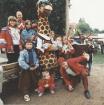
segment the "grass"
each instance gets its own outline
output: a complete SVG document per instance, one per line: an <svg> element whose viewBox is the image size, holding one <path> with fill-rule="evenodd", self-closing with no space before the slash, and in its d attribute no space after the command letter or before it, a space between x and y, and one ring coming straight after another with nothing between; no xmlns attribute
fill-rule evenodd
<svg viewBox="0 0 104 105"><path fill-rule="evenodd" d="M104 54L98 53L96 54L94 54L93 61L94 64L104 64Z"/></svg>

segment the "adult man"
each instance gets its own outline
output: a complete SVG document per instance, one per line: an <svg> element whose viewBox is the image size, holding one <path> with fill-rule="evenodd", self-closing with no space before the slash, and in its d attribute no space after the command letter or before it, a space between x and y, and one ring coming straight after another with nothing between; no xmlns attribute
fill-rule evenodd
<svg viewBox="0 0 104 105"><path fill-rule="evenodd" d="M88 89L88 77L87 79L88 72L87 68L83 65L80 64L80 63L88 60L89 58L88 54L84 53L83 55L75 58L71 58L65 61L64 59L63 63L61 58L60 61L62 62L61 65L60 71L61 75L62 76L65 83L68 88L69 91L72 91L73 89L73 85L71 79L70 80L69 75L74 76L72 77L80 75L83 82L84 90L85 88L84 94L87 99L89 99L91 97L90 94L89 90Z"/></svg>

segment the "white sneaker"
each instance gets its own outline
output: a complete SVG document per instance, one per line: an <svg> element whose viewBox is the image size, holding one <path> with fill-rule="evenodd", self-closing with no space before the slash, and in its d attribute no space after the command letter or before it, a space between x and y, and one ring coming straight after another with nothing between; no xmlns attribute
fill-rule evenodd
<svg viewBox="0 0 104 105"><path fill-rule="evenodd" d="M28 101L26 102L30 101L30 97L27 93L25 96L24 94L24 101Z"/></svg>
<svg viewBox="0 0 104 105"><path fill-rule="evenodd" d="M39 95L39 97L43 96L43 93L39 93L38 97Z"/></svg>
<svg viewBox="0 0 104 105"><path fill-rule="evenodd" d="M49 91L52 93L50 94L55 94L55 91L53 90Z"/></svg>
<svg viewBox="0 0 104 105"><path fill-rule="evenodd" d="M68 89L69 91L73 91L74 88L70 85L68 85Z"/></svg>

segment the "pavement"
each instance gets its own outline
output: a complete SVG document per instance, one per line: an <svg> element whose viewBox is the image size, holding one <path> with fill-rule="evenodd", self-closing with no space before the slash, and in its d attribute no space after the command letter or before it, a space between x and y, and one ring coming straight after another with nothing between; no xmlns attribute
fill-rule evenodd
<svg viewBox="0 0 104 105"><path fill-rule="evenodd" d="M29 102L24 102L23 97L18 91L14 91L14 93L12 90L12 94L5 98L5 105L104 105L104 82L103 84L104 78L104 64L94 64L92 69L91 76L88 77L89 81L89 89L91 93L91 99L86 99L84 96L83 91L84 93L84 89L82 83L82 82L76 86L76 87L73 92L68 92L64 86L62 81L61 79L56 81L56 93L53 95L49 93L45 93L42 97L39 97L37 93L33 92L35 93L31 94L31 101Z"/></svg>

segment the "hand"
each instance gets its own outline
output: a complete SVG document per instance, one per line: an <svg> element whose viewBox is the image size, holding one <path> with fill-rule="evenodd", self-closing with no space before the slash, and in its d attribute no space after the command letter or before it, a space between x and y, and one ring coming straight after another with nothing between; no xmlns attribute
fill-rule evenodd
<svg viewBox="0 0 104 105"><path fill-rule="evenodd" d="M39 66L39 64L36 64L35 67L36 70Z"/></svg>
<svg viewBox="0 0 104 105"><path fill-rule="evenodd" d="M35 70L35 65L34 67L30 67L31 72L32 71Z"/></svg>
<svg viewBox="0 0 104 105"><path fill-rule="evenodd" d="M44 87L46 88L50 86L48 85L47 83Z"/></svg>
<svg viewBox="0 0 104 105"><path fill-rule="evenodd" d="M88 76L88 72L84 70L83 72L82 70L82 76Z"/></svg>
<svg viewBox="0 0 104 105"><path fill-rule="evenodd" d="M89 60L89 53L88 55L85 51L83 54L83 55L87 60L88 62Z"/></svg>
<svg viewBox="0 0 104 105"><path fill-rule="evenodd" d="M31 36L31 40L34 41L35 41L35 36L33 36L35 35Z"/></svg>
<svg viewBox="0 0 104 105"><path fill-rule="evenodd" d="M10 53L14 53L13 49L7 49L7 52Z"/></svg>
<svg viewBox="0 0 104 105"><path fill-rule="evenodd" d="M38 68L37 67L40 65L38 64L35 65L31 67L30 66L30 70L34 70Z"/></svg>
<svg viewBox="0 0 104 105"><path fill-rule="evenodd" d="M19 49L20 47L20 51L23 50L22 46L20 44Z"/></svg>

